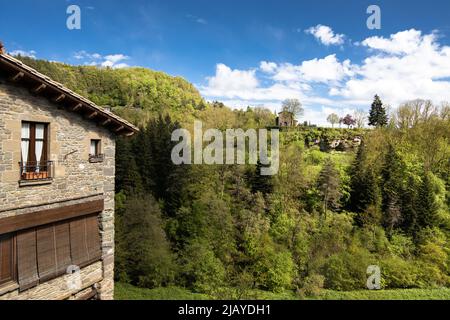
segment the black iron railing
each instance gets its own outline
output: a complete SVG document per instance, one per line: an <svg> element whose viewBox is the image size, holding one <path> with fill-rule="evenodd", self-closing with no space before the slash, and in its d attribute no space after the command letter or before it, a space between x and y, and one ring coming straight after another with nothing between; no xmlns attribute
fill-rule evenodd
<svg viewBox="0 0 450 320"><path fill-rule="evenodd" d="M45 162L20 162L20 176L21 180L29 181L44 180L49 180L53 178L52 172L53 166L53 161L47 161Z"/></svg>
<svg viewBox="0 0 450 320"><path fill-rule="evenodd" d="M92 155L91 153L89 156L89 162L92 163L100 163L104 161L104 154Z"/></svg>

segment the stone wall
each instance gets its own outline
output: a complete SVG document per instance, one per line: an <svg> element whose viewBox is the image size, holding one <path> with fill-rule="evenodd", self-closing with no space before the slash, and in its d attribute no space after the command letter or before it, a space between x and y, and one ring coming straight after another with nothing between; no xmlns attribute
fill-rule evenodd
<svg viewBox="0 0 450 320"><path fill-rule="evenodd" d="M111 132L97 125L93 121L84 119L79 115L63 109L43 98L31 95L26 89L8 84L0 78L0 219L8 217L35 211L43 208L69 205L77 201L88 201L101 196L105 201L105 209L101 214L100 221L102 241L103 260L101 265L102 276L98 277L101 299L113 299L114 239L114 186L115 164L115 137ZM19 163L21 159L21 121L42 122L49 124L49 150L48 159L54 162L54 178L51 183L39 185L19 186L20 172ZM100 163L89 163L89 156L90 139L101 139L101 151L105 156L104 161ZM43 294L42 298L62 298L65 293L61 293L56 296ZM53 282L40 285L35 292L41 292L39 287L45 285L48 291L52 291L49 287ZM17 296L9 295L14 298L22 298L22 294ZM27 296L26 291L23 296Z"/></svg>

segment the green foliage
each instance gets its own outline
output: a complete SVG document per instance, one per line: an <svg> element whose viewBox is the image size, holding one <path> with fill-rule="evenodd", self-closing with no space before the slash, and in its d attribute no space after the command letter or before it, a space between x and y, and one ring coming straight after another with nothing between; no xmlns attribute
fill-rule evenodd
<svg viewBox="0 0 450 320"><path fill-rule="evenodd" d="M369 252L361 248L350 248L350 250L332 255L326 262L322 268L323 275L325 276L325 287L328 289L343 291L347 291L365 288L367 279L366 271L368 266L375 264Z"/></svg>
<svg viewBox="0 0 450 320"><path fill-rule="evenodd" d="M211 247L206 242L194 241L187 245L181 254L180 260L181 268L181 274L186 287L190 288L197 292L205 292L207 293L222 285L225 278L225 270L223 264L215 255Z"/></svg>
<svg viewBox="0 0 450 320"><path fill-rule="evenodd" d="M164 73L142 68L126 68L122 69L100 68L89 66L73 66L24 57L19 57L23 62L80 94L88 98L98 105L104 106L119 107L114 109L118 114L130 120L137 125L145 125L147 121L161 113L168 113L178 120L188 117L192 119L194 114L206 107L206 103L192 84L179 77L172 77Z"/></svg>
<svg viewBox="0 0 450 320"><path fill-rule="evenodd" d="M118 280L128 282L142 287L151 288L167 285L173 283L176 273L176 266L174 263L174 257L171 252L169 244L164 233L159 206L151 196L139 197L141 196L132 196L127 198L124 204L124 209L118 209L118 214L116 224L116 246L117 276Z"/></svg>

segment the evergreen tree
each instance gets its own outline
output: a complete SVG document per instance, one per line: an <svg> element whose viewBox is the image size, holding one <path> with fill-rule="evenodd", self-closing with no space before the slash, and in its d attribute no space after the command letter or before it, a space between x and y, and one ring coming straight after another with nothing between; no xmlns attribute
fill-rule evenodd
<svg viewBox="0 0 450 320"><path fill-rule="evenodd" d="M378 95L375 95L374 101L372 104L369 117L369 125L372 126L379 127L383 127L387 125L388 123L388 118L386 114L386 111L380 98Z"/></svg>
<svg viewBox="0 0 450 320"><path fill-rule="evenodd" d="M377 223L376 217L369 217L369 215L378 212L379 200L378 182L372 169L366 167L364 162L366 157L366 149L364 141L359 148L354 162L350 172L350 187L351 187L349 203L347 207L350 211L358 213L356 220L357 224L361 226L369 222ZM368 210L370 206L374 210Z"/></svg>
<svg viewBox="0 0 450 320"><path fill-rule="evenodd" d="M147 127L143 133L142 139L138 139L136 145L136 155L141 174L144 180L146 192L151 192L157 200L163 200L164 213L173 217L183 201L183 191L188 169L186 165L174 165L171 158L171 154L173 147L178 143L171 141L173 131L180 128L179 124L171 120L170 116L165 116L160 115L158 118L149 122Z"/></svg>
<svg viewBox="0 0 450 320"><path fill-rule="evenodd" d="M408 181L403 190L401 199L402 203L402 218L401 227L405 234L412 236L417 230L417 210L418 206L417 201L417 185L411 175L408 179Z"/></svg>
<svg viewBox="0 0 450 320"><path fill-rule="evenodd" d="M383 225L389 233L393 231L393 229L399 225L401 221L401 202L400 198L402 191L402 179L403 181L402 172L404 171L402 167L402 161L391 143L389 144L383 167L381 172L382 180L382 199Z"/></svg>
<svg viewBox="0 0 450 320"><path fill-rule="evenodd" d="M342 195L340 189L340 176L338 171L337 171L333 162L331 159L327 159L320 174L318 181L318 189L320 192L322 198L324 214L326 215L328 208L337 209L340 207L340 200Z"/></svg>
<svg viewBox="0 0 450 320"><path fill-rule="evenodd" d="M116 277L119 281L126 282L142 287L151 288L168 285L174 281L175 271L174 257L172 253L163 228L163 223L159 206L153 197L149 196L141 196L131 195L125 202L124 209L118 211L116 223L116 230L117 234L116 239Z"/></svg>
<svg viewBox="0 0 450 320"><path fill-rule="evenodd" d="M271 194L273 191L273 180L272 176L267 176L261 175L261 169L264 167L259 160L258 160L256 168L250 179L251 187L253 193L259 192L263 194L264 195Z"/></svg>
<svg viewBox="0 0 450 320"><path fill-rule="evenodd" d="M421 228L432 227L436 225L438 221L438 208L433 187L433 182L431 177L431 173L425 171L422 176L422 182L420 186L418 191L417 212L417 219L418 227Z"/></svg>
<svg viewBox="0 0 450 320"><path fill-rule="evenodd" d="M115 177L116 189L117 192L123 192L128 195L136 193L142 193L144 189L143 188L141 176L138 167L136 164L135 154L137 153L132 152L132 139L122 138L118 138L116 142L116 173Z"/></svg>

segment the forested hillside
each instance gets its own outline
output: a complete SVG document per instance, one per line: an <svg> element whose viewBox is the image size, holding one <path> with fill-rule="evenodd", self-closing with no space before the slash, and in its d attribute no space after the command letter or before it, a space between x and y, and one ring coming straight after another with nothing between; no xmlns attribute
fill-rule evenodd
<svg viewBox="0 0 450 320"><path fill-rule="evenodd" d="M192 117L197 111L205 108L206 104L195 87L181 77L172 77L164 73L142 68L130 68L122 69L100 68L93 66L75 66L18 56L20 60L44 74L61 83L76 92L88 98L100 106L108 106L113 107L116 113L139 125L143 124L159 112L171 114L175 118Z"/></svg>
<svg viewBox="0 0 450 320"><path fill-rule="evenodd" d="M179 78L172 78L162 73L136 68L117 70L70 66L21 58L28 64L100 104L114 106L114 111L142 127L141 132L131 139L119 139L117 143L116 210L116 280L144 288L176 286L217 298L254 298L254 292L287 292L298 297L321 295L322 290L352 291L366 289L368 265L380 266L382 276L382 287L388 289L420 288L425 289L448 287L450 282L450 109L448 105L436 106L428 102L419 100L400 106L395 113L387 115L379 97L375 99L369 119L373 126L370 130L332 129L300 127L281 132L280 173L272 177L260 176L261 165L230 166L216 165L175 166L171 160L172 143L171 132L183 126L191 127L194 118L203 120L204 126L224 130L228 128L259 128L273 125L275 120L272 112L261 108L233 111L219 103L206 103L192 85ZM322 143L337 139L350 139L362 137L361 147L339 150L324 148Z"/></svg>

